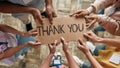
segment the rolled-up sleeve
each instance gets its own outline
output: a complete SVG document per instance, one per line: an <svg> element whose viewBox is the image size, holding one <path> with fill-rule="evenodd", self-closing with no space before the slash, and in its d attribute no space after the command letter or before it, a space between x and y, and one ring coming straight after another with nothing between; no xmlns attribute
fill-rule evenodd
<svg viewBox="0 0 120 68"><path fill-rule="evenodd" d="M112 34L115 35L116 35L120 36L120 20L115 20L105 15L98 15L98 21L101 26L103 26L104 29L107 29L105 30Z"/></svg>
<svg viewBox="0 0 120 68"><path fill-rule="evenodd" d="M91 13L93 10L96 14L100 9L103 9L111 5L115 2L117 1L115 0L94 0L96 1L92 4L91 5L89 8L86 9Z"/></svg>

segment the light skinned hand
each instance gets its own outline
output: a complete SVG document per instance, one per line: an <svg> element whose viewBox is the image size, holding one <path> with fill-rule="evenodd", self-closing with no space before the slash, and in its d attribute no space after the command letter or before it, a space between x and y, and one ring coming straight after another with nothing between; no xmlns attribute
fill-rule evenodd
<svg viewBox="0 0 120 68"><path fill-rule="evenodd" d="M75 16L77 18L83 17L89 14L90 13L86 10L81 10L77 11L69 16Z"/></svg>
<svg viewBox="0 0 120 68"><path fill-rule="evenodd" d="M26 46L37 47L41 45L41 42L36 42L30 41L26 43L28 45Z"/></svg>
<svg viewBox="0 0 120 68"><path fill-rule="evenodd" d="M78 46L77 46L82 52L86 54L87 53L89 52L89 48L86 46L85 42L82 41L84 40L79 39L78 42Z"/></svg>
<svg viewBox="0 0 120 68"><path fill-rule="evenodd" d="M50 23L52 24L53 18L56 17L57 17L57 16L53 7L54 6L48 5L46 8L47 13L49 18Z"/></svg>
<svg viewBox="0 0 120 68"><path fill-rule="evenodd" d="M40 9L32 8L32 12L31 12L35 20L36 21L41 24L43 24L43 19L40 11L38 10Z"/></svg>
<svg viewBox="0 0 120 68"><path fill-rule="evenodd" d="M85 18L86 22L86 27L89 28L93 25L98 21L98 19L97 15L93 15L95 16L87 16L85 17L86 19Z"/></svg>
<svg viewBox="0 0 120 68"><path fill-rule="evenodd" d="M98 42L103 39L99 37L92 32L86 32L88 33L84 33L84 36L94 42Z"/></svg>
<svg viewBox="0 0 120 68"><path fill-rule="evenodd" d="M38 34L37 29L33 29L29 31L24 33L23 36L27 36L25 37L32 36L36 36Z"/></svg>
<svg viewBox="0 0 120 68"><path fill-rule="evenodd" d="M49 46L50 54L54 54L56 50L57 40L55 40L54 43L47 45Z"/></svg>

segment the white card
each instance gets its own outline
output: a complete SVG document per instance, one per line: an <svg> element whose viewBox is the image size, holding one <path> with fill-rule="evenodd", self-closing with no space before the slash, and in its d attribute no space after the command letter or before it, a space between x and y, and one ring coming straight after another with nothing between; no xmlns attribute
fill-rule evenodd
<svg viewBox="0 0 120 68"><path fill-rule="evenodd" d="M60 64L60 60L54 60L54 64Z"/></svg>
<svg viewBox="0 0 120 68"><path fill-rule="evenodd" d="M111 62L116 64L120 64L120 54L114 53L109 60Z"/></svg>

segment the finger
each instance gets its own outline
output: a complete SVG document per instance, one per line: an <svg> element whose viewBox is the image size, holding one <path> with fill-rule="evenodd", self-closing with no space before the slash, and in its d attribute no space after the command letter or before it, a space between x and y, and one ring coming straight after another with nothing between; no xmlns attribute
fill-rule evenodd
<svg viewBox="0 0 120 68"><path fill-rule="evenodd" d="M57 40L55 40L54 43L50 43L52 44L50 45L57 46Z"/></svg>
<svg viewBox="0 0 120 68"><path fill-rule="evenodd" d="M37 42L36 45L41 45L41 42Z"/></svg>
<svg viewBox="0 0 120 68"><path fill-rule="evenodd" d="M93 25L93 24L97 22L97 19L95 19L86 27L89 28Z"/></svg>
<svg viewBox="0 0 120 68"><path fill-rule="evenodd" d="M53 21L52 23L53 20L53 17L51 13L49 16L49 20L52 25Z"/></svg>
<svg viewBox="0 0 120 68"><path fill-rule="evenodd" d="M83 45L84 44L82 40L80 38L78 41L80 45Z"/></svg>
<svg viewBox="0 0 120 68"><path fill-rule="evenodd" d="M35 36L39 33L37 32L33 32L32 31L31 36Z"/></svg>
<svg viewBox="0 0 120 68"><path fill-rule="evenodd" d="M43 18L42 18L35 19L36 22L41 24L41 25L45 24L43 22Z"/></svg>
<svg viewBox="0 0 120 68"><path fill-rule="evenodd" d="M33 29L31 30L29 31L31 32L37 32L37 29Z"/></svg>
<svg viewBox="0 0 120 68"><path fill-rule="evenodd" d="M89 39L91 39L91 35L86 33L82 34Z"/></svg>
<svg viewBox="0 0 120 68"><path fill-rule="evenodd" d="M83 14L79 13L81 14L76 14L75 17L78 18L83 17Z"/></svg>
<svg viewBox="0 0 120 68"><path fill-rule="evenodd" d="M77 14L81 13L81 11L77 11L77 12L70 14L70 16L73 16Z"/></svg>
<svg viewBox="0 0 120 68"><path fill-rule="evenodd" d="M57 17L57 15L54 11L53 13L53 17Z"/></svg>
<svg viewBox="0 0 120 68"><path fill-rule="evenodd" d="M52 47L52 45L50 44L48 44L49 49L53 48Z"/></svg>
<svg viewBox="0 0 120 68"><path fill-rule="evenodd" d="M86 16L87 19L97 19L93 16Z"/></svg>
<svg viewBox="0 0 120 68"><path fill-rule="evenodd" d="M39 48L39 44L38 46L33 47L35 48Z"/></svg>
<svg viewBox="0 0 120 68"><path fill-rule="evenodd" d="M64 38L62 37L61 36L61 41L63 45L67 45L67 44Z"/></svg>
<svg viewBox="0 0 120 68"><path fill-rule="evenodd" d="M45 16L42 16L42 18L45 18Z"/></svg>

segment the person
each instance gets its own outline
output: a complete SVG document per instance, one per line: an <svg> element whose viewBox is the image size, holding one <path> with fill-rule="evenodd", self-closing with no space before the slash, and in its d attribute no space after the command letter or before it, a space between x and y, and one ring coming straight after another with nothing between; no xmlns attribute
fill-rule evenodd
<svg viewBox="0 0 120 68"><path fill-rule="evenodd" d="M116 64L110 62L110 58L115 54L118 54L120 51L119 50L120 46L119 48L120 43L119 39L120 40L119 38L112 38L114 39L110 38L103 38L99 37L92 32L87 32L85 33L84 34L84 35L89 41L86 42L86 46L88 46L92 54L92 56L93 54L95 58L103 67L108 68L119 68L120 64L116 65ZM79 64L83 67L80 68L91 68L91 66L92 68L91 63L82 61L82 63L80 62L77 63ZM90 42L102 43L105 45L94 45Z"/></svg>
<svg viewBox="0 0 120 68"><path fill-rule="evenodd" d="M81 40L78 40L79 44L78 43L78 48L84 53L90 62L91 63L91 67L94 68L103 68L103 66L101 66L101 64L97 62L95 58L94 58L89 50L88 46L85 44L86 43ZM82 66L81 64L81 68L86 68L88 67L84 67L84 63Z"/></svg>
<svg viewBox="0 0 120 68"><path fill-rule="evenodd" d="M4 62L2 63L13 64L15 60L18 56L19 56L23 54L25 54L26 51L31 47L37 47L42 43L40 42L35 42L35 38L31 36L36 36L37 32L36 29L33 29L27 32L22 32L15 29L9 26L2 24L0 24L0 61Z"/></svg>
<svg viewBox="0 0 120 68"><path fill-rule="evenodd" d="M94 68L103 68L93 57L88 48L84 43L83 41L79 40L78 47L86 56L90 61L93 67ZM67 43L63 37L61 37L61 41L63 45L61 46L63 46L63 50L68 61L69 65L70 68L80 68L78 64L77 64L73 58L73 57L70 52L67 46ZM44 64L41 64L40 68L49 68L52 57L54 56L56 45L55 44L51 46L49 45L50 50L50 54L49 55L45 60L43 63ZM59 67L62 68L69 68L67 67ZM55 66L54 68L56 68ZM52 49L53 48L55 49ZM52 50L52 51L51 52L51 50ZM51 54L52 53L54 54Z"/></svg>
<svg viewBox="0 0 120 68"><path fill-rule="evenodd" d="M72 16L79 17L88 15L92 13L96 13L100 10L105 8L105 11L104 15L100 15L96 14L98 15L93 15L87 18L88 19L92 19L92 22L87 22L87 27L89 27L95 23L96 23L96 20L105 30L114 35L116 35L120 36L120 13L119 15L120 9L120 0L99 0L101 1L95 0L95 2L89 7L85 10L81 10L76 12L70 15Z"/></svg>
<svg viewBox="0 0 120 68"><path fill-rule="evenodd" d="M29 22L29 20L24 17L27 17L28 15L28 13L33 15L34 19L38 21L39 23L43 24L42 20L43 22L43 19L41 13L43 12L38 10L40 9L41 11L44 5L45 2L46 9L46 13L43 13L45 16L47 12L47 15L49 19L51 22L52 24L53 17L56 17L56 13L55 12L52 4L52 0L16 0L18 1L12 0L0 0L0 9L1 7L0 12L5 13L13 13L11 14L15 17L19 17L17 18L21 19L25 24L26 22L29 26L31 24L28 24Z"/></svg>
<svg viewBox="0 0 120 68"><path fill-rule="evenodd" d="M49 68L50 64L51 61L55 53L56 49L57 40L55 40L53 44L49 44L49 46L48 44L50 52L48 56L40 66L40 68Z"/></svg>
<svg viewBox="0 0 120 68"><path fill-rule="evenodd" d="M119 46L120 44L120 40L119 42L120 39L118 38L112 38L114 39L110 38L102 38L97 36L92 32L86 32L88 33L84 33L84 36L91 40L92 42L103 43L107 45L112 46L119 48L120 48Z"/></svg>

